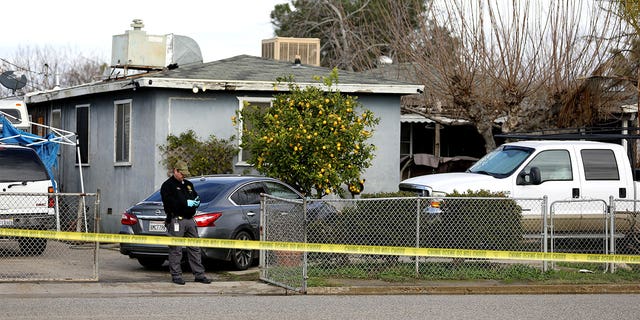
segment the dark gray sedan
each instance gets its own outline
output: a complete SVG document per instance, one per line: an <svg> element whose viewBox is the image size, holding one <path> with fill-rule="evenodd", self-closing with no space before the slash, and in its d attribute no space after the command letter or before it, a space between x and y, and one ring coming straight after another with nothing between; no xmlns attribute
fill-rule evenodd
<svg viewBox="0 0 640 320"><path fill-rule="evenodd" d="M221 175L190 178L201 199L201 203L194 218L197 224L199 237L206 238L246 240L259 240L259 232L260 194L264 193L287 199L302 199L302 195L291 187L277 179L255 176ZM127 210L122 214L120 234L166 236L165 215L159 190ZM142 266L149 268L156 268L162 265L168 256L168 247L159 245L136 244L120 243L120 253L137 259ZM234 269L244 270L250 267L257 257L257 252L252 250L209 248L201 248L204 260L216 260L229 261Z"/></svg>

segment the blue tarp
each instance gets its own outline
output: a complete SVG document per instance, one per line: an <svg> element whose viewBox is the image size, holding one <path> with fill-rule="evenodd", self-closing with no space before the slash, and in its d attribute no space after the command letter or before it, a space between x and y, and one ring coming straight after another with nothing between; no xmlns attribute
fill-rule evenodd
<svg viewBox="0 0 640 320"><path fill-rule="evenodd" d="M55 186L55 181L52 169L57 167L57 156L60 144L50 139L56 138L55 134L51 133L43 137L17 129L4 117L0 115L0 124L2 124L2 129L0 138L9 138L1 140L0 142L8 144L15 144L24 146L28 146L34 149L43 162Z"/></svg>

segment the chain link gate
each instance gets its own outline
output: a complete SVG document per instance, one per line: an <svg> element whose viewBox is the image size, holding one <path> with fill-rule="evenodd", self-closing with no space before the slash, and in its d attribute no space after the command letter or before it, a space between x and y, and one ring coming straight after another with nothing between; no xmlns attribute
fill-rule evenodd
<svg viewBox="0 0 640 320"><path fill-rule="evenodd" d="M306 204L304 201L279 198L264 194L261 198L260 241L299 242L307 242L305 222L306 218L305 209ZM260 250L260 279L278 286L302 293L306 292L306 253L290 251Z"/></svg>
<svg viewBox="0 0 640 320"><path fill-rule="evenodd" d="M23 238L9 237L0 239L0 262L2 266L0 273L0 281L98 281L97 261L98 243L94 242L82 242L58 240L34 237ZM99 200L99 194L87 194L53 193L48 194L28 193L2 193L0 197L0 227L35 230L50 230L80 232L97 232L97 216ZM33 203L34 199L39 205L37 210L24 204Z"/></svg>
<svg viewBox="0 0 640 320"><path fill-rule="evenodd" d="M548 228L550 252L579 253L587 253L608 254L610 246L613 240L610 230L611 222L607 204L604 200L594 199L570 199L572 200L554 201L550 206L550 215ZM556 263L552 263L552 267L555 267Z"/></svg>
<svg viewBox="0 0 640 320"><path fill-rule="evenodd" d="M611 252L621 254L629 254L636 255L640 254L640 200L614 199L612 197L610 210L613 216L612 231L614 241L610 249Z"/></svg>

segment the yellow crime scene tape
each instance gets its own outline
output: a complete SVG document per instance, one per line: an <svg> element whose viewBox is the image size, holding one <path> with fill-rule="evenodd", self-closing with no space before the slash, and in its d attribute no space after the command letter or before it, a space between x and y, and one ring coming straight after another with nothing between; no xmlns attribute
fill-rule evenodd
<svg viewBox="0 0 640 320"><path fill-rule="evenodd" d="M287 242L198 238L169 237L165 236L149 236L117 234L70 232L0 228L0 236L43 238L59 240L107 243L127 243L160 245L183 246L261 250L298 251L329 253L391 255L436 257L451 258L471 258L505 260L561 261L572 262L616 263L640 264L640 255L600 254L554 253L515 251L481 250L427 248L359 245Z"/></svg>

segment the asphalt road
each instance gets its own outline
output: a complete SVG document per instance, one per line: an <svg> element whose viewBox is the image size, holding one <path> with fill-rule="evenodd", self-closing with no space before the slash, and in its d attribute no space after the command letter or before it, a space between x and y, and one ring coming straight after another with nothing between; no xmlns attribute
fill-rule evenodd
<svg viewBox="0 0 640 320"><path fill-rule="evenodd" d="M74 298L65 297L3 298L1 319L151 319L258 319L262 320L281 319L366 319L370 320L385 319L474 319L478 320L513 319L533 320L546 319L580 320L587 319L636 319L640 313L637 295L461 295L323 296L249 296L182 295L178 296L107 297L103 298L94 296Z"/></svg>

